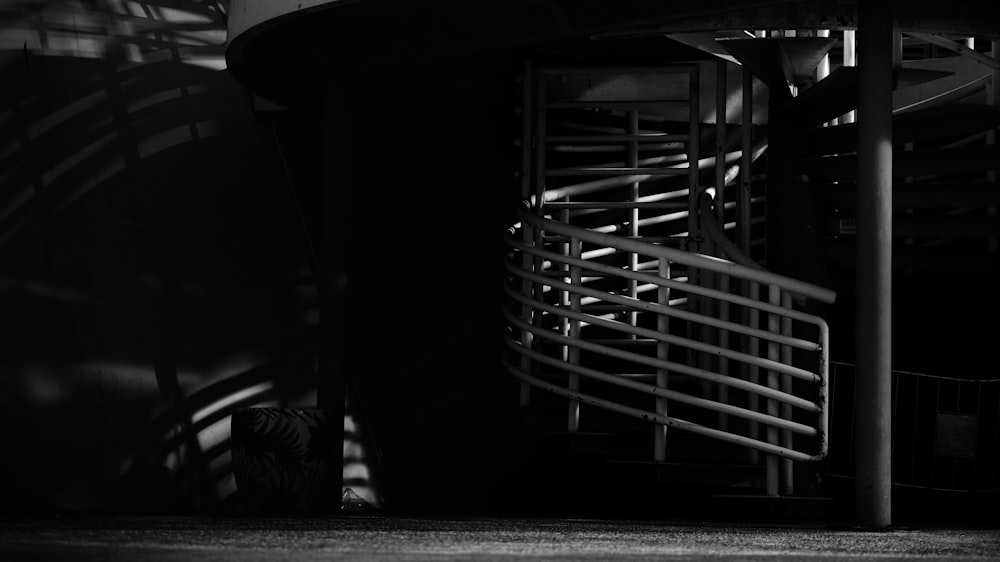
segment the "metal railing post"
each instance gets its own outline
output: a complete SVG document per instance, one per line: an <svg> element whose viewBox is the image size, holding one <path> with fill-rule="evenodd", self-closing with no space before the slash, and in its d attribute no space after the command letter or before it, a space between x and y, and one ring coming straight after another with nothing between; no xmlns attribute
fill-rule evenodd
<svg viewBox="0 0 1000 562"><path fill-rule="evenodd" d="M993 106L1000 104L1000 69L994 67L991 74L990 85L987 90L988 94L987 104ZM989 252L997 252L1000 248L1000 242L995 236L988 239L987 245ZM994 40L991 43L991 55L993 59L1000 60L1000 41ZM986 143L992 145L996 144L996 129L991 129L987 132ZM991 170L987 172L987 180L992 183L996 183L997 179L997 170ZM987 215L994 218L997 214L997 206L989 206L987 209Z"/></svg>
<svg viewBox="0 0 1000 562"><path fill-rule="evenodd" d="M580 402L572 399L569 403L568 420L568 431L573 432L578 431L580 419ZM577 318L569 321L569 337L575 341L580 338L581 323ZM580 259L582 242L574 236L569 243L569 253L573 258ZM580 363L580 349L575 346L569 346L566 360L571 365L576 365ZM570 282L572 286L579 287L581 283L581 268L577 266L570 266ZM580 312L581 304L581 298L579 293L573 292L569 299L570 310L574 312ZM580 389L580 378L578 374L570 373L568 389L577 393Z"/></svg>
<svg viewBox="0 0 1000 562"><path fill-rule="evenodd" d="M638 141L631 141L627 144L626 159L626 166L632 168L638 167ZM635 238L639 237L639 210L636 206L630 209L629 224L629 235ZM639 131L638 111L631 110L626 113L627 122L626 133L635 136ZM640 183L636 182L631 184L629 192L630 202L636 202L639 198ZM638 269L639 257L637 253L629 252L629 267L632 272ZM633 280L628 280L628 295L634 298L637 296L637 283ZM633 326L637 325L638 314L634 311L629 311L627 318L628 323ZM629 339L635 339L634 335Z"/></svg>
<svg viewBox="0 0 1000 562"><path fill-rule="evenodd" d="M520 175L522 200L528 200L531 195L531 184L532 122L533 115L532 90L532 67L530 61L525 61L523 73L521 80L522 93L521 118L521 160ZM531 392L531 386L522 380L519 386L519 401L522 406L529 405ZM532 244L534 240L534 230L530 225L522 223L522 239L525 244ZM530 331L521 330L521 343L531 350L534 346L533 335ZM532 316L533 312L530 306L523 304L521 308L522 318L528 323L534 323ZM523 269L530 270L532 266L532 257L526 253L522 253L521 261ZM532 292L532 284L526 280L522 280L522 293L526 296L530 296ZM520 361L523 370L530 372L531 367L530 360L522 356Z"/></svg>
<svg viewBox="0 0 1000 562"><path fill-rule="evenodd" d="M779 458L771 453L766 458L766 495L779 496L780 473ZM768 302L773 305L781 305L781 289L774 285L768 285ZM780 361L780 352L779 345L773 341L767 341L767 356L769 360ZM771 312L768 316L768 331L775 334L780 332L780 316ZM766 428L766 442L773 444L778 444L779 440L778 428L768 424ZM780 386L779 374L771 370L767 370L767 387L777 390ZM776 400L768 399L766 403L768 416L779 416L779 406Z"/></svg>
<svg viewBox="0 0 1000 562"><path fill-rule="evenodd" d="M781 472L782 476L781 491L782 495L792 495L794 491L794 479L793 462L786 458L781 461ZM782 344L780 353L782 364L791 365L793 360L791 347ZM781 446L790 449L794 448L792 432L783 429L781 435ZM784 316L781 320L781 334L785 336L792 336L792 320ZM793 382L790 376L782 374L781 385L782 391L791 394L793 390ZM781 306L786 309L792 309L792 296L786 292L781 292ZM782 404L780 410L781 419L792 420L792 409L790 405Z"/></svg>
<svg viewBox="0 0 1000 562"><path fill-rule="evenodd" d="M751 308L748 312L749 318L749 325L754 329L760 328L760 311L755 308ZM749 345L748 354L754 357L759 357L760 351L760 342L758 337L750 337L748 344ZM749 381L755 384L760 384L759 366L750 364L748 367L748 377ZM760 284L751 282L749 285L749 298L755 302L760 300ZM749 397L749 408L754 411L760 411L760 402L759 395L751 393ZM752 421L749 426L749 432L751 437L758 440L760 436L760 428L759 423ZM755 464L760 461L759 452L755 450L751 450L750 461Z"/></svg>
<svg viewBox="0 0 1000 562"><path fill-rule="evenodd" d="M654 443L654 460L662 463L666 457L666 441L668 426L661 424L655 426ZM671 274L670 262L667 258L658 257L658 275L664 279L669 279ZM662 367L656 369L656 387L661 388L668 388L668 370ZM661 306L670 306L670 288L661 286L657 290L657 301ZM658 342L656 350L657 359L665 361L669 358L669 348L667 342ZM658 397L655 400L656 413L663 416L668 416L668 406L666 398ZM659 314L657 324L657 331L663 334L669 333L669 316Z"/></svg>

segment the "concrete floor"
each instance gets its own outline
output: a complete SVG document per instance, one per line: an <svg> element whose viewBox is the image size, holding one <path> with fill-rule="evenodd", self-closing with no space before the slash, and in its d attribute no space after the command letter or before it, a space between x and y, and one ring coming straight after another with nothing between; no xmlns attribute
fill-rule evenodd
<svg viewBox="0 0 1000 562"><path fill-rule="evenodd" d="M869 559L890 560L1000 560L1000 531L993 529L912 528L878 532L810 526L760 526L638 521L608 521L588 519L440 519L361 515L319 519L152 517L62 517L0 519L0 561L46 560L215 561L249 562L261 560L307 561L345 559L378 561L556 559L617 560L820 559L853 560Z"/></svg>

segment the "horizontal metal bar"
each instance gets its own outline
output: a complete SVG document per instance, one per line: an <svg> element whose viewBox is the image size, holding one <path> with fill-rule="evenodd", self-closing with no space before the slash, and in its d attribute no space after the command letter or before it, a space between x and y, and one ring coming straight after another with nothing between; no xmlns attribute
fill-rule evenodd
<svg viewBox="0 0 1000 562"><path fill-rule="evenodd" d="M542 75L559 74L608 74L613 75L636 74L676 74L693 73L698 71L699 65L687 63L688 64L678 64L654 66L610 67L557 67L541 68L537 71Z"/></svg>
<svg viewBox="0 0 1000 562"><path fill-rule="evenodd" d="M552 279L526 272L508 263L506 267L509 272L524 279L548 285L556 289L592 297L631 308L673 317L688 321L774 342L810 352L821 350L818 343L791 337L696 313L677 309L623 295L618 295ZM659 285L649 284L650 288L655 289ZM806 377L799 377L805 380L812 380Z"/></svg>
<svg viewBox="0 0 1000 562"><path fill-rule="evenodd" d="M655 245L608 234L597 233L588 229L569 225L535 216L526 209L522 209L517 213L523 221L547 231L574 237L586 242L609 247L614 247L652 257L662 257L674 262L767 285L776 285L784 290L830 304L836 300L836 292L831 290L767 271L755 269L724 260L700 254L695 254L663 246Z"/></svg>
<svg viewBox="0 0 1000 562"><path fill-rule="evenodd" d="M683 202L652 202L648 203L640 202L602 202L598 201L584 202L576 201L574 202L551 202L546 204L546 209L568 209L572 210L581 209L670 209L687 208L687 203Z"/></svg>
<svg viewBox="0 0 1000 562"><path fill-rule="evenodd" d="M532 385L564 397L600 407L620 413L697 434L710 437L723 441L759 450L763 452L802 462L814 462L822 459L822 455L811 455L735 434L702 426L667 416L630 407L580 393L567 390L532 376L515 367L508 365L508 370L516 377Z"/></svg>
<svg viewBox="0 0 1000 562"><path fill-rule="evenodd" d="M648 175L675 176L688 174L687 169L671 168L644 168L640 167L636 168L618 167L592 167L586 168L582 167L580 168L546 170L545 175L551 177L586 176L591 175L633 175L637 174Z"/></svg>
<svg viewBox="0 0 1000 562"><path fill-rule="evenodd" d="M526 297L512 290L505 288L508 295L513 299L534 309L544 311L556 316L584 322L598 326L640 336L726 358L797 378L812 383L818 383L822 380L818 374L773 360L758 357L714 345L659 332L608 319L564 309Z"/></svg>
<svg viewBox="0 0 1000 562"><path fill-rule="evenodd" d="M515 352L539 362L597 380L632 390L706 409L715 412L721 412L809 436L818 435L818 430L811 426L750 410L729 404L725 404L630 379L626 375L606 373L580 365L574 365L529 349L514 341L508 335L505 339L506 344ZM646 373L641 376L655 376L655 373Z"/></svg>
<svg viewBox="0 0 1000 562"><path fill-rule="evenodd" d="M627 142L664 141L687 141L689 136L685 134L663 133L639 133L637 134L617 134L595 135L555 135L545 137L544 141L547 143L566 143L579 142L583 143L596 142L603 143L616 141Z"/></svg>
<svg viewBox="0 0 1000 562"><path fill-rule="evenodd" d="M584 267L600 272L606 273L687 292L759 310L767 313L776 314L806 323L818 326L825 326L826 322L820 317L801 312L793 309L787 309L764 302L733 294L683 282L661 278L657 275L639 272L634 272L611 266L577 259L529 246L508 236L507 242L511 247L557 262Z"/></svg>
<svg viewBox="0 0 1000 562"><path fill-rule="evenodd" d="M688 365L642 355L577 338L562 335L527 323L506 310L504 315L513 326L524 329L544 339L615 358L660 369L666 369L677 373L720 384L781 402L811 413L819 413L823 410L819 405L797 396L785 393L780 390L738 378L723 375Z"/></svg>
<svg viewBox="0 0 1000 562"><path fill-rule="evenodd" d="M669 107L675 107L686 108L690 102L685 99L683 100L631 100L627 101L607 100L584 100L570 101L548 102L543 106L547 109L572 109L596 107L612 109L631 110L638 110L642 108L653 106L658 108Z"/></svg>
<svg viewBox="0 0 1000 562"><path fill-rule="evenodd" d="M552 147L553 151L563 153L604 153L625 152L628 147L623 144L614 144L612 145L557 145ZM683 149L684 142L665 142L661 143L643 143L638 145L638 151L669 150Z"/></svg>

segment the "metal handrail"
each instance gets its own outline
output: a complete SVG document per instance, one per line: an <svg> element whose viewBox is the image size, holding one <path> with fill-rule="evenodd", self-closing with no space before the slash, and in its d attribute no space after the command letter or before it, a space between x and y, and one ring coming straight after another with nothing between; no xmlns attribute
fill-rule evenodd
<svg viewBox="0 0 1000 562"><path fill-rule="evenodd" d="M513 331L506 338L507 346L521 357L518 364L506 363L511 374L528 384L584 404L588 404L742 446L782 458L800 461L815 461L827 456L827 428L828 325L822 318L792 309L788 301L768 302L721 290L549 251L510 236L506 242L525 257L516 264L508 264L507 271L521 291L508 286L506 294L522 314L506 311L506 318ZM831 303L836 297L835 292L748 265L604 233L538 216L526 208L520 210L521 227L532 230L540 242L542 233L555 234L579 244L585 242L621 252L629 252L770 287L777 291ZM758 433L747 436L686 421L658 412L585 394L575 384L569 389L535 375L530 365L553 367L571 375L589 378L637 391L658 399L667 399L724 415L730 415L779 430L817 438L819 442L815 451L794 450L789 439L778 440ZM671 345L745 364L766 373L803 380L816 387L816 402L792 394L790 385L775 386L773 379L764 384L695 366L592 342L577 334L557 333L530 319L531 315L614 330L629 338L643 338L657 345ZM816 342L794 336L789 332L763 329L693 311L600 290L580 283L581 271L591 271L716 300L815 326L818 332ZM760 348L798 349L819 354L816 372L791 365L791 353L763 357L697 339L698 329L689 338L584 312L577 308L542 301L547 290L569 295L579 304L582 297L621 306L623 310L640 310L693 323L769 343ZM546 355L536 346L546 341L563 348L581 350L649 367L659 372L671 372L739 390L783 406L780 411L772 407L765 413L708 398L698 397L580 365L568 357L579 357L579 352L558 357ZM530 263L545 264L545 269L564 268L565 280L522 267ZM793 421L790 407L817 417L815 426ZM525 292L524 287L539 287L535 293ZM525 342L514 339L514 333L520 333ZM577 271L574 281L570 271Z"/></svg>
<svg viewBox="0 0 1000 562"><path fill-rule="evenodd" d="M776 286L787 292L830 304L836 300L836 292L832 290L775 273L754 268L706 255L687 252L668 247L597 232L537 216L524 207L518 211L519 218L525 223L542 230L576 238L582 241L648 256L667 259L671 262L712 272L741 278L759 284Z"/></svg>

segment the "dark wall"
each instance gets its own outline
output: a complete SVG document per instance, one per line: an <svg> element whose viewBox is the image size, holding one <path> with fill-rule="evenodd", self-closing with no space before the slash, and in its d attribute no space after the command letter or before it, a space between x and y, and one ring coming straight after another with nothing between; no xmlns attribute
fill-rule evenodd
<svg viewBox="0 0 1000 562"><path fill-rule="evenodd" d="M267 403L310 405L314 398L316 290L288 195L287 184L267 123L255 118L248 94L225 70L219 70L225 25L224 13L193 2L185 16L201 23L172 24L166 16L186 7L172 2L173 12L162 11L156 3L142 4L146 15L127 18L99 1L86 7L60 3L32 4L33 18L5 20L0 33L32 38L20 48L0 53L0 396L1 511L98 510L192 511L224 507L234 488L229 462L227 414L234 406ZM61 39L66 14L76 16L94 41L71 43ZM130 35L115 26L145 17L156 32ZM207 43L192 51L193 38L204 31Z"/></svg>

